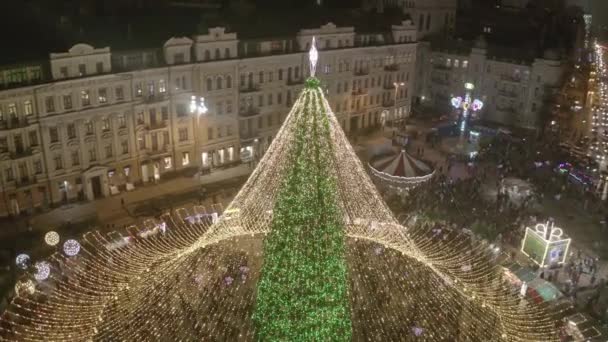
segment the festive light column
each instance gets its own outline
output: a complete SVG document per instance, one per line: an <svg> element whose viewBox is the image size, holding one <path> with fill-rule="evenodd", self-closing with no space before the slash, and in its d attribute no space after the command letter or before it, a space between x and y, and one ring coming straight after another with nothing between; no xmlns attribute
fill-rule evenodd
<svg viewBox="0 0 608 342"><path fill-rule="evenodd" d="M469 112L475 112L480 111L483 107L483 101L476 99L472 99L471 93L475 86L471 83L465 83L465 88L466 90L464 99L461 97L452 97L451 102L452 106L457 109L462 109L462 113L460 119L460 130L462 134L466 131L469 118Z"/></svg>
<svg viewBox="0 0 608 342"><path fill-rule="evenodd" d="M257 339L261 341L350 341L352 333L348 295L347 269L345 258L345 229L336 196L337 190L335 178L330 175L331 151L334 147L331 142L329 121L323 105L322 91L319 80L312 77L307 80L304 95L304 113L299 115L293 143L292 167L286 176L274 207L271 228L264 243L264 263L258 287L254 319L256 326ZM310 55L311 75L314 75L317 56L313 39Z"/></svg>

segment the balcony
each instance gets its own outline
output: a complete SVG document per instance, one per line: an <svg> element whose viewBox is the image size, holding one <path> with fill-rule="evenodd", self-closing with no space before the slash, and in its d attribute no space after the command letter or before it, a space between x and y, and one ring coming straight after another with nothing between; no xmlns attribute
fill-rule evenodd
<svg viewBox="0 0 608 342"><path fill-rule="evenodd" d="M433 69L439 70L443 70L448 71L452 69L453 68L444 64L433 64Z"/></svg>
<svg viewBox="0 0 608 342"><path fill-rule="evenodd" d="M355 96L361 96L367 94L367 90L363 89L362 89L358 88L360 89L355 89L352 91L352 95Z"/></svg>
<svg viewBox="0 0 608 342"><path fill-rule="evenodd" d="M257 130L250 130L248 131L243 131L239 132L239 136L242 143L243 142L253 140L259 138L259 132L258 134Z"/></svg>
<svg viewBox="0 0 608 342"><path fill-rule="evenodd" d="M369 69L367 68L363 69L362 67L362 69L358 69L354 70L354 75L357 76L365 76L369 75Z"/></svg>
<svg viewBox="0 0 608 342"><path fill-rule="evenodd" d="M144 103L154 103L163 101L167 99L164 93L158 93L160 94L148 95L143 98Z"/></svg>
<svg viewBox="0 0 608 342"><path fill-rule="evenodd" d="M239 88L239 92L244 93L248 93L260 91L261 89L260 85L249 84L249 85L242 86Z"/></svg>
<svg viewBox="0 0 608 342"><path fill-rule="evenodd" d="M16 187L26 187L35 184L36 182L37 181L35 176L30 177L28 176L16 180Z"/></svg>
<svg viewBox="0 0 608 342"><path fill-rule="evenodd" d="M393 100L386 100L388 101L383 101L382 103L382 107L385 108L393 108L395 105L395 101Z"/></svg>
<svg viewBox="0 0 608 342"><path fill-rule="evenodd" d="M516 114L517 112L517 110L513 107L498 107L497 105L496 109L499 113L500 112L511 114Z"/></svg>
<svg viewBox="0 0 608 342"><path fill-rule="evenodd" d="M299 85L304 83L304 79L303 78L293 79L289 78L287 81L287 85Z"/></svg>
<svg viewBox="0 0 608 342"><path fill-rule="evenodd" d="M441 85L446 86L450 85L450 81L443 78L436 77L431 79L431 82Z"/></svg>
<svg viewBox="0 0 608 342"><path fill-rule="evenodd" d="M20 128L26 127L30 124L27 118L20 118L14 117L6 121L0 121L0 130L4 130Z"/></svg>
<svg viewBox="0 0 608 342"><path fill-rule="evenodd" d="M498 93L499 96L510 98L517 98L518 96L519 95L515 92L512 92L503 90L499 90Z"/></svg>
<svg viewBox="0 0 608 342"><path fill-rule="evenodd" d="M149 131L152 131L167 128L167 121L162 120L164 121L159 121L146 125L145 129Z"/></svg>
<svg viewBox="0 0 608 342"><path fill-rule="evenodd" d="M246 108L239 110L239 116L242 117L250 117L258 115L260 112L259 108L255 107L250 107Z"/></svg>
<svg viewBox="0 0 608 342"><path fill-rule="evenodd" d="M399 69L399 65L397 64L392 64L388 65L385 65L384 68L385 71L389 71L391 72L398 71Z"/></svg>
<svg viewBox="0 0 608 342"><path fill-rule="evenodd" d="M169 152L169 145L162 145L164 146L160 146L156 149L150 148L145 149L144 151L147 156L151 157L160 155L165 154Z"/></svg>
<svg viewBox="0 0 608 342"><path fill-rule="evenodd" d="M500 76L500 79L503 81L516 83L520 83L521 81L521 76L505 75L504 74Z"/></svg>
<svg viewBox="0 0 608 342"><path fill-rule="evenodd" d="M33 155L33 150L30 148L26 148L28 149L20 149L14 152L11 152L10 154L10 158L14 160L15 160L31 156Z"/></svg>

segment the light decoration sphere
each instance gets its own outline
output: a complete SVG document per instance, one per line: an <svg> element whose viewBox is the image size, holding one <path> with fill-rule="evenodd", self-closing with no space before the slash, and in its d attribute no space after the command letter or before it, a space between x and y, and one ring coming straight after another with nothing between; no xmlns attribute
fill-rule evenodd
<svg viewBox="0 0 608 342"><path fill-rule="evenodd" d="M24 270L27 269L28 265L30 261L31 260L29 255L25 254L19 254L16 258L16 264L19 268Z"/></svg>
<svg viewBox="0 0 608 342"><path fill-rule="evenodd" d="M48 262L44 261L39 261L41 262L37 262L34 266L36 270L34 274L34 278L39 281L47 280L50 274L50 265Z"/></svg>
<svg viewBox="0 0 608 342"><path fill-rule="evenodd" d="M80 250L81 247L78 241L72 239L65 241L65 242L63 246L64 253L69 256L74 256L78 254Z"/></svg>
<svg viewBox="0 0 608 342"><path fill-rule="evenodd" d="M50 231L46 233L44 239L47 245L52 246L56 246L60 241L60 237L58 233L54 231Z"/></svg>
<svg viewBox="0 0 608 342"><path fill-rule="evenodd" d="M27 280L20 281L15 284L15 291L18 296L22 296L31 295L35 293L36 285L31 279L27 279Z"/></svg>

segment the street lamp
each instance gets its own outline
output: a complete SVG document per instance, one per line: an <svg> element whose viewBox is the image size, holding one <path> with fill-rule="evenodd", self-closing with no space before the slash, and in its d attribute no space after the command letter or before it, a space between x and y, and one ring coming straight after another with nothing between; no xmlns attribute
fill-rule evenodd
<svg viewBox="0 0 608 342"><path fill-rule="evenodd" d="M203 97L197 98L197 96L193 95L190 102L190 114L197 114L197 120L195 120L195 126L196 132L194 135L195 143L195 147L194 151L198 154L197 158L194 160L198 160L198 156L201 156L201 162L200 164L202 168L202 161L201 150L198 141L198 134L196 134L200 132L200 117L208 112L208 109L205 104L205 98ZM201 171L199 174L199 182L201 181L202 173Z"/></svg>
<svg viewBox="0 0 608 342"><path fill-rule="evenodd" d="M397 115L397 96L399 87L405 86L405 83L403 82L396 82L394 83L395 91L395 99L394 108L395 118Z"/></svg>

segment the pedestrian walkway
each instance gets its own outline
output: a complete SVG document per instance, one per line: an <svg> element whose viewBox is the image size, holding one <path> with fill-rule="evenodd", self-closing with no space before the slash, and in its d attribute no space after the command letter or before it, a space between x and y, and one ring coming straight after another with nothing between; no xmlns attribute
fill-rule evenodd
<svg viewBox="0 0 608 342"><path fill-rule="evenodd" d="M104 224L113 223L130 216L125 207L132 208L138 203L172 194L177 194L198 189L202 186L209 186L213 184L248 175L252 170L248 164L242 164L236 167L225 170L218 170L206 175L197 174L193 177L176 178L169 181L137 187L135 190L90 202L66 205L42 214L31 217L30 222L33 230L48 231L67 223L75 223L96 218Z"/></svg>

